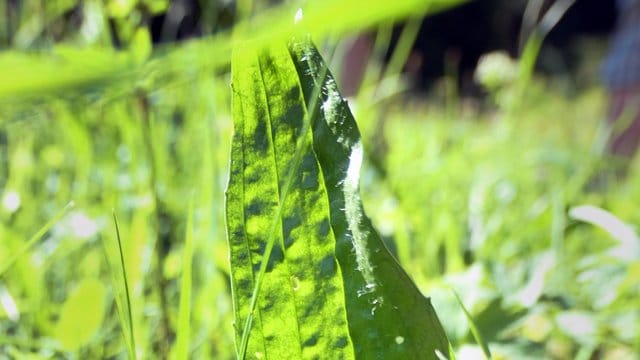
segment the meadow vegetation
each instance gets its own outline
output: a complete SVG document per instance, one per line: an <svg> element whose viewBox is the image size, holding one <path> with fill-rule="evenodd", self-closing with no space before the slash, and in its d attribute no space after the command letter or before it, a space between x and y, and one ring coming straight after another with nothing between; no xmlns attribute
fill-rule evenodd
<svg viewBox="0 0 640 360"><path fill-rule="evenodd" d="M145 21L171 6L164 0L63 1L45 2L27 0L0 4L0 238L0 358L198 358L233 359L237 354L233 312L225 208L232 134L231 49L246 41L284 44L290 37L298 5L286 3L267 10L260 2L238 1L237 18L226 28L219 24L224 15L200 19L208 31L202 38L154 46ZM459 360L488 356L487 345L494 359L636 359L640 353L640 311L637 300L640 289L640 241L636 227L640 222L640 175L634 170L626 177L592 185L596 174L612 169L616 162L603 156L605 95L594 81L569 93L557 79L534 74L532 68L539 39L534 39L522 59L489 58L483 78L488 97L473 102L456 96L448 76L426 96L405 91L410 86L401 73L403 53L385 70L380 58L371 58L365 85L349 103L362 136L365 155L360 183L363 206L385 244L432 304ZM458 1L400 1L395 5L367 5L355 0L313 3L304 8L306 26L335 74L341 62L330 61L333 47L339 55L342 36L373 28L382 38L397 20L444 10Z"/></svg>

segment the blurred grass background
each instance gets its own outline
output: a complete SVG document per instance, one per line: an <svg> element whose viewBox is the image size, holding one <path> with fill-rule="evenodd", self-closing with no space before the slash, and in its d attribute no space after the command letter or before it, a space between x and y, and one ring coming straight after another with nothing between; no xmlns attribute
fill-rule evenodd
<svg viewBox="0 0 640 360"><path fill-rule="evenodd" d="M126 355L125 339L115 300L123 294L116 272L117 244L112 212L117 215L131 301L131 320L138 358L178 357L176 335L189 326L188 354L193 358L234 358L234 348L223 201L231 130L228 66L232 27L255 14L258 28L285 37L280 14L292 15L295 3L269 9L265 1L200 1L202 18L171 22L178 3L164 0L56 1L23 0L0 3L0 333L0 355L13 358L119 358ZM479 80L487 87L487 97L469 99L457 95L455 71L446 74L427 94L407 91L411 84L401 71L408 54L400 45L385 72L386 40L368 61L366 83L350 101L370 156L364 170L362 189L366 209L389 246L426 295L432 296L440 317L461 360L482 357L451 288L458 292L496 358L636 359L640 353L639 256L628 251L638 244L640 178L635 171L592 192L588 184L597 173L607 170L612 162L602 156L605 95L593 76L597 62L586 62L578 72L594 78L568 90L566 80L535 74L523 89L516 75L520 63L500 54L483 62L488 70ZM385 39L392 23L379 5L359 14L356 1L324 13L311 26L323 43L347 46L331 29L347 34L384 21L370 30ZM191 267L190 322L179 316L182 275ZM600 207L628 226L612 222L596 227ZM187 232L192 234L193 260L184 255ZM603 46L594 46L593 57L602 56ZM410 20L405 41L412 43ZM333 60L336 75L342 62ZM46 226L62 210L65 215Z"/></svg>

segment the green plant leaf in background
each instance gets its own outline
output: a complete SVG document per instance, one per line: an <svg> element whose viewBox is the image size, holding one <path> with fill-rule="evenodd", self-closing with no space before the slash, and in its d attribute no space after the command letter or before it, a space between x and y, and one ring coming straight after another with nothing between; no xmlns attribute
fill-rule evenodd
<svg viewBox="0 0 640 360"><path fill-rule="evenodd" d="M103 321L105 311L105 296L106 290L104 286L98 279L92 278L88 278L81 281L65 302L62 308L55 330L55 336L61 344L65 350L74 351L91 340L100 329Z"/></svg>
<svg viewBox="0 0 640 360"><path fill-rule="evenodd" d="M232 62L234 133L231 154L231 171L227 195L227 223L229 235L233 299L236 322L236 338L239 356L278 358L327 357L375 359L406 358L436 358L436 352L448 353L448 342L429 300L424 297L387 250L364 213L359 194L359 173L362 160L362 147L357 126L322 58L311 44L305 41L257 52L252 45L236 48Z"/></svg>

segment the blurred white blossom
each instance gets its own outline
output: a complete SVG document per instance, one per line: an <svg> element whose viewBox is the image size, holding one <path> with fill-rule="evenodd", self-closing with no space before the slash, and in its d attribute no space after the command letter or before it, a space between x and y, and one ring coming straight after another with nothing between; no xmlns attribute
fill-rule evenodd
<svg viewBox="0 0 640 360"><path fill-rule="evenodd" d="M490 91L494 91L513 82L517 76L518 68L517 62L513 59L504 51L496 51L483 55L479 60L474 76L475 81L487 88Z"/></svg>
<svg viewBox="0 0 640 360"><path fill-rule="evenodd" d="M20 206L21 204L21 200L20 196L18 192L13 190L9 190L4 193L2 200L2 204L5 209L11 213L15 212Z"/></svg>

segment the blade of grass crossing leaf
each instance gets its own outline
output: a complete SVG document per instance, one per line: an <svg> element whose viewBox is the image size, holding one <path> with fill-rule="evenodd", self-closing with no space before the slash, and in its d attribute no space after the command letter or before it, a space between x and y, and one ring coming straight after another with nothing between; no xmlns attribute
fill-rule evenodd
<svg viewBox="0 0 640 360"><path fill-rule="evenodd" d="M303 121L303 127L297 140L293 160L290 164L284 179L284 185L281 190L280 197L276 212L272 219L269 231L269 235L261 264L255 281L254 290L251 298L249 315L244 325L243 334L240 346L239 358L244 359L246 355L247 346L253 320L253 315L264 277L274 246L276 229L281 220L283 209L283 205L289 193L294 175L300 165L306 138L305 134L309 133L313 119L309 117L315 113L307 113ZM314 89L315 95L308 107L314 109L317 104L321 88L322 87L318 86ZM321 70L320 77L324 78L328 71L326 66Z"/></svg>
<svg viewBox="0 0 640 360"><path fill-rule="evenodd" d="M481 348L486 359L489 360L493 358L491 354L487 343L483 339L477 327L473 318L464 305L456 291L452 289L453 292L458 303L463 310L468 321L470 329L474 338L478 344Z"/></svg>
<svg viewBox="0 0 640 360"><path fill-rule="evenodd" d="M27 241L16 251L6 260L4 264L0 266L0 277L22 256L48 231L52 228L54 224L60 220L69 210L73 208L75 204L72 200L61 210L57 213Z"/></svg>
<svg viewBox="0 0 640 360"><path fill-rule="evenodd" d="M191 266L193 251L193 222L194 200L192 195L189 204L188 217L187 221L185 242L182 263L182 271L180 293L177 336L176 359L181 360L189 359L190 322L191 306L192 276Z"/></svg>
<svg viewBox="0 0 640 360"><path fill-rule="evenodd" d="M129 288L126 272L126 268L124 258L124 254L122 248L120 232L117 217L114 211L113 218L115 227L116 237L118 248L118 253L114 254L109 249L106 243L104 244L108 263L109 263L112 277L112 281L115 292L114 296L120 317L123 334L127 348L128 354L130 359L137 359L135 348L136 349L133 325L133 321ZM113 256L117 256L117 260L113 260Z"/></svg>

